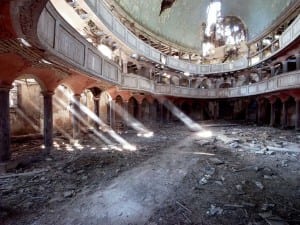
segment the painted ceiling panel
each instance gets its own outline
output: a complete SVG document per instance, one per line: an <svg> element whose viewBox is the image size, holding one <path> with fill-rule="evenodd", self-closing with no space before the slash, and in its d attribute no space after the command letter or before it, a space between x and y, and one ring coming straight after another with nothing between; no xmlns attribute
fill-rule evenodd
<svg viewBox="0 0 300 225"><path fill-rule="evenodd" d="M196 50L200 50L202 45L202 23L206 23L207 15L206 13L210 0L176 0L172 7L165 10L159 17L160 8L162 0L114 0L128 15L147 30L167 40L185 47L191 48ZM258 35L275 20L278 16L293 0L222 0L222 17L229 16L237 16L244 22L248 30L249 39L253 39Z"/></svg>

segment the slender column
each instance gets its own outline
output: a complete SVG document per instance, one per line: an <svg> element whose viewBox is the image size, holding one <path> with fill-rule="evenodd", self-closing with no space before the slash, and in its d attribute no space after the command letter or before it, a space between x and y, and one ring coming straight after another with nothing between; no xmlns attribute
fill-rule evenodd
<svg viewBox="0 0 300 225"><path fill-rule="evenodd" d="M288 62L286 61L282 61L282 72L284 73L288 72Z"/></svg>
<svg viewBox="0 0 300 225"><path fill-rule="evenodd" d="M44 143L46 152L50 152L53 146L53 105L52 100L53 92L43 92L44 102Z"/></svg>
<svg viewBox="0 0 300 225"><path fill-rule="evenodd" d="M93 98L94 102L94 112L97 117L100 118L99 103L100 99L99 97L95 97ZM94 128L97 130L99 130L99 125L95 120L94 124Z"/></svg>
<svg viewBox="0 0 300 225"><path fill-rule="evenodd" d="M80 98L81 98L80 94L75 94L73 97L73 104L72 119L73 135L73 139L78 139L80 134L80 119L79 119L81 115L80 110Z"/></svg>
<svg viewBox="0 0 300 225"><path fill-rule="evenodd" d="M287 110L286 101L282 101L282 111L281 122L281 126L282 128L286 128L287 126Z"/></svg>
<svg viewBox="0 0 300 225"><path fill-rule="evenodd" d="M248 121L249 119L249 107L248 109L250 101L248 99L244 102L246 103L245 110L245 121Z"/></svg>
<svg viewBox="0 0 300 225"><path fill-rule="evenodd" d="M259 125L263 124L261 122L261 115L262 111L261 113L262 108L261 110L262 106L262 103L258 101L257 108L257 116L256 121L257 119L257 124Z"/></svg>
<svg viewBox="0 0 300 225"><path fill-rule="evenodd" d="M214 103L213 118L214 116L213 120L217 120L218 115L217 111L218 109L217 105L218 103L216 100Z"/></svg>
<svg viewBox="0 0 300 225"><path fill-rule="evenodd" d="M300 130L300 98L296 98L295 100L296 104L296 111L295 126L295 130L298 130L296 131Z"/></svg>
<svg viewBox="0 0 300 225"><path fill-rule="evenodd" d="M129 124L130 124L129 119L128 104L128 101L124 101L123 104L124 116L123 120L124 118L124 129L125 127L128 128Z"/></svg>
<svg viewBox="0 0 300 225"><path fill-rule="evenodd" d="M113 130L115 127L116 122L115 124L116 113L115 108L116 103L115 100L111 100L110 103L110 125Z"/></svg>
<svg viewBox="0 0 300 225"><path fill-rule="evenodd" d="M300 70L300 54L297 54L295 55L296 59L296 70Z"/></svg>
<svg viewBox="0 0 300 225"><path fill-rule="evenodd" d="M159 106L159 120L162 124L163 122L163 115L164 117L163 112L163 103L160 103Z"/></svg>
<svg viewBox="0 0 300 225"><path fill-rule="evenodd" d="M9 92L11 88L10 86L8 87L1 87L0 85L0 163L6 161L10 159L10 121L9 102Z"/></svg>
<svg viewBox="0 0 300 225"><path fill-rule="evenodd" d="M270 102L271 107L270 112L270 126L274 126L275 122L275 101L271 101L273 102Z"/></svg>
<svg viewBox="0 0 300 225"><path fill-rule="evenodd" d="M143 108L141 103L138 103L137 111L138 109L137 114L137 119L140 121L142 121L142 112Z"/></svg>

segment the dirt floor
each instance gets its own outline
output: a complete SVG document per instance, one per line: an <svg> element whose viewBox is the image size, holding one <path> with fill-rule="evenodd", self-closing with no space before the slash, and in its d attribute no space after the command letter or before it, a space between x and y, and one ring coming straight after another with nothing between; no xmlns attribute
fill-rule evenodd
<svg viewBox="0 0 300 225"><path fill-rule="evenodd" d="M54 224L87 225L133 225L137 224L156 225L194 224L201 225L219 224L230 225L265 225L300 224L300 133L290 130L283 130L266 127L259 127L236 124L208 122L200 124L204 130L197 132L189 131L187 127L179 123L160 126L153 126L154 136L149 138L139 137L131 130L120 135L138 148L134 151L122 150L119 146L101 144L86 133L79 144L70 144L61 136L55 137L55 149L48 155L43 154L40 147L42 140L26 140L12 146L14 163L9 163L10 169L8 173L0 175L0 224L7 225L33 224L38 225Z"/></svg>

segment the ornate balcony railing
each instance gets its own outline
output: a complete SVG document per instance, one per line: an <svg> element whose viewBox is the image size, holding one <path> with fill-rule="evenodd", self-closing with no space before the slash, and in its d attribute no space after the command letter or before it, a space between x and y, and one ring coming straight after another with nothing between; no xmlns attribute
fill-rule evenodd
<svg viewBox="0 0 300 225"><path fill-rule="evenodd" d="M120 86L122 88L132 90L143 91L155 94L183 97L208 99L213 98L228 98L244 96L248 96L295 88L300 88L300 71L296 71L284 74L256 83L250 85L231 88L219 89L207 89L191 88L154 83L154 81L134 74L122 74L119 66L106 58L92 45L67 23L57 12L51 3L48 3L46 7L43 11L40 17L37 30L37 34L47 53L49 61L59 61L62 63L75 68L79 71ZM299 29L294 28L292 33L299 33ZM217 65L210 65L213 67Z"/></svg>

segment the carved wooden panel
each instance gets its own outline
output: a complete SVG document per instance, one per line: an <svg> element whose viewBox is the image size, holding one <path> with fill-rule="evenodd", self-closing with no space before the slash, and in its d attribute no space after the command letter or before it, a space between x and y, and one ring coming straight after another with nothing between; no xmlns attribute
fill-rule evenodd
<svg viewBox="0 0 300 225"><path fill-rule="evenodd" d="M41 36L51 48L54 48L55 29L55 18L45 9L44 9L41 15L39 20L38 27L39 35L41 35Z"/></svg>
<svg viewBox="0 0 300 225"><path fill-rule="evenodd" d="M138 43L138 50L144 54L146 56L150 56L150 50L149 45L148 45L143 42L139 40Z"/></svg>
<svg viewBox="0 0 300 225"><path fill-rule="evenodd" d="M287 87L297 85L299 83L298 80L298 76L295 74L296 75L292 74L294 75L289 75L281 77L278 80L278 87Z"/></svg>
<svg viewBox="0 0 300 225"><path fill-rule="evenodd" d="M139 88L143 90L149 90L150 92L151 88L151 85L150 80L140 79L139 82Z"/></svg>
<svg viewBox="0 0 300 225"><path fill-rule="evenodd" d="M130 88L138 88L138 82L137 78L128 76L124 76L123 85Z"/></svg>
<svg viewBox="0 0 300 225"><path fill-rule="evenodd" d="M97 0L86 0L87 4L93 9L96 9L96 6Z"/></svg>
<svg viewBox="0 0 300 225"><path fill-rule="evenodd" d="M208 65L202 65L201 64L199 73L209 73L210 71L210 66Z"/></svg>
<svg viewBox="0 0 300 225"><path fill-rule="evenodd" d="M157 61L160 61L160 52L158 50L151 48L150 50L150 54L151 58Z"/></svg>
<svg viewBox="0 0 300 225"><path fill-rule="evenodd" d="M247 95L248 93L248 88L246 87L241 87L241 95Z"/></svg>
<svg viewBox="0 0 300 225"><path fill-rule="evenodd" d="M80 64L80 65L84 65L85 50L85 48L84 44L79 41L72 35L62 27L60 25L59 29L59 33L58 36L57 45L56 47L59 52L70 59L74 62Z"/></svg>
<svg viewBox="0 0 300 225"><path fill-rule="evenodd" d="M221 72L222 70L222 64L212 64L211 67L211 71L214 72Z"/></svg>
<svg viewBox="0 0 300 225"><path fill-rule="evenodd" d="M184 71L188 72L188 64L182 61L179 61L179 68Z"/></svg>
<svg viewBox="0 0 300 225"><path fill-rule="evenodd" d="M137 46L137 38L134 36L135 35L130 32L128 32L127 35L127 41L130 46L131 44L131 46L136 48Z"/></svg>
<svg viewBox="0 0 300 225"><path fill-rule="evenodd" d="M261 83L259 83L258 86L258 92L261 92L259 93L266 91L267 89L267 83L265 82Z"/></svg>
<svg viewBox="0 0 300 225"><path fill-rule="evenodd" d="M102 58L89 49L88 52L88 60L87 64L88 68L89 69L99 74L101 74L102 70Z"/></svg>
<svg viewBox="0 0 300 225"><path fill-rule="evenodd" d="M273 80L269 80L268 83L268 90L272 90L277 88L277 79L271 79Z"/></svg>
<svg viewBox="0 0 300 225"><path fill-rule="evenodd" d="M125 41L126 34L126 30L124 26L119 22L115 20L114 21L114 29L119 36L121 36Z"/></svg>
<svg viewBox="0 0 300 225"><path fill-rule="evenodd" d="M178 63L180 62L172 57L168 57L168 59L167 64L175 67L178 67Z"/></svg>
<svg viewBox="0 0 300 225"><path fill-rule="evenodd" d="M299 15L295 21L294 22L292 30L293 28L293 37L296 38L300 33L300 17Z"/></svg>
<svg viewBox="0 0 300 225"><path fill-rule="evenodd" d="M257 85L253 84L255 85L250 85L248 89L249 93L249 94L253 94L257 92Z"/></svg>
<svg viewBox="0 0 300 225"><path fill-rule="evenodd" d="M113 28L113 17L106 7L103 7L103 4L98 4L100 5L100 9L99 14L106 24L111 28Z"/></svg>
<svg viewBox="0 0 300 225"><path fill-rule="evenodd" d="M189 64L189 71L192 73L197 73L197 66L193 64Z"/></svg>
<svg viewBox="0 0 300 225"><path fill-rule="evenodd" d="M282 47L289 43L292 39L292 31L291 29L287 29L283 34L281 37L281 47Z"/></svg>

